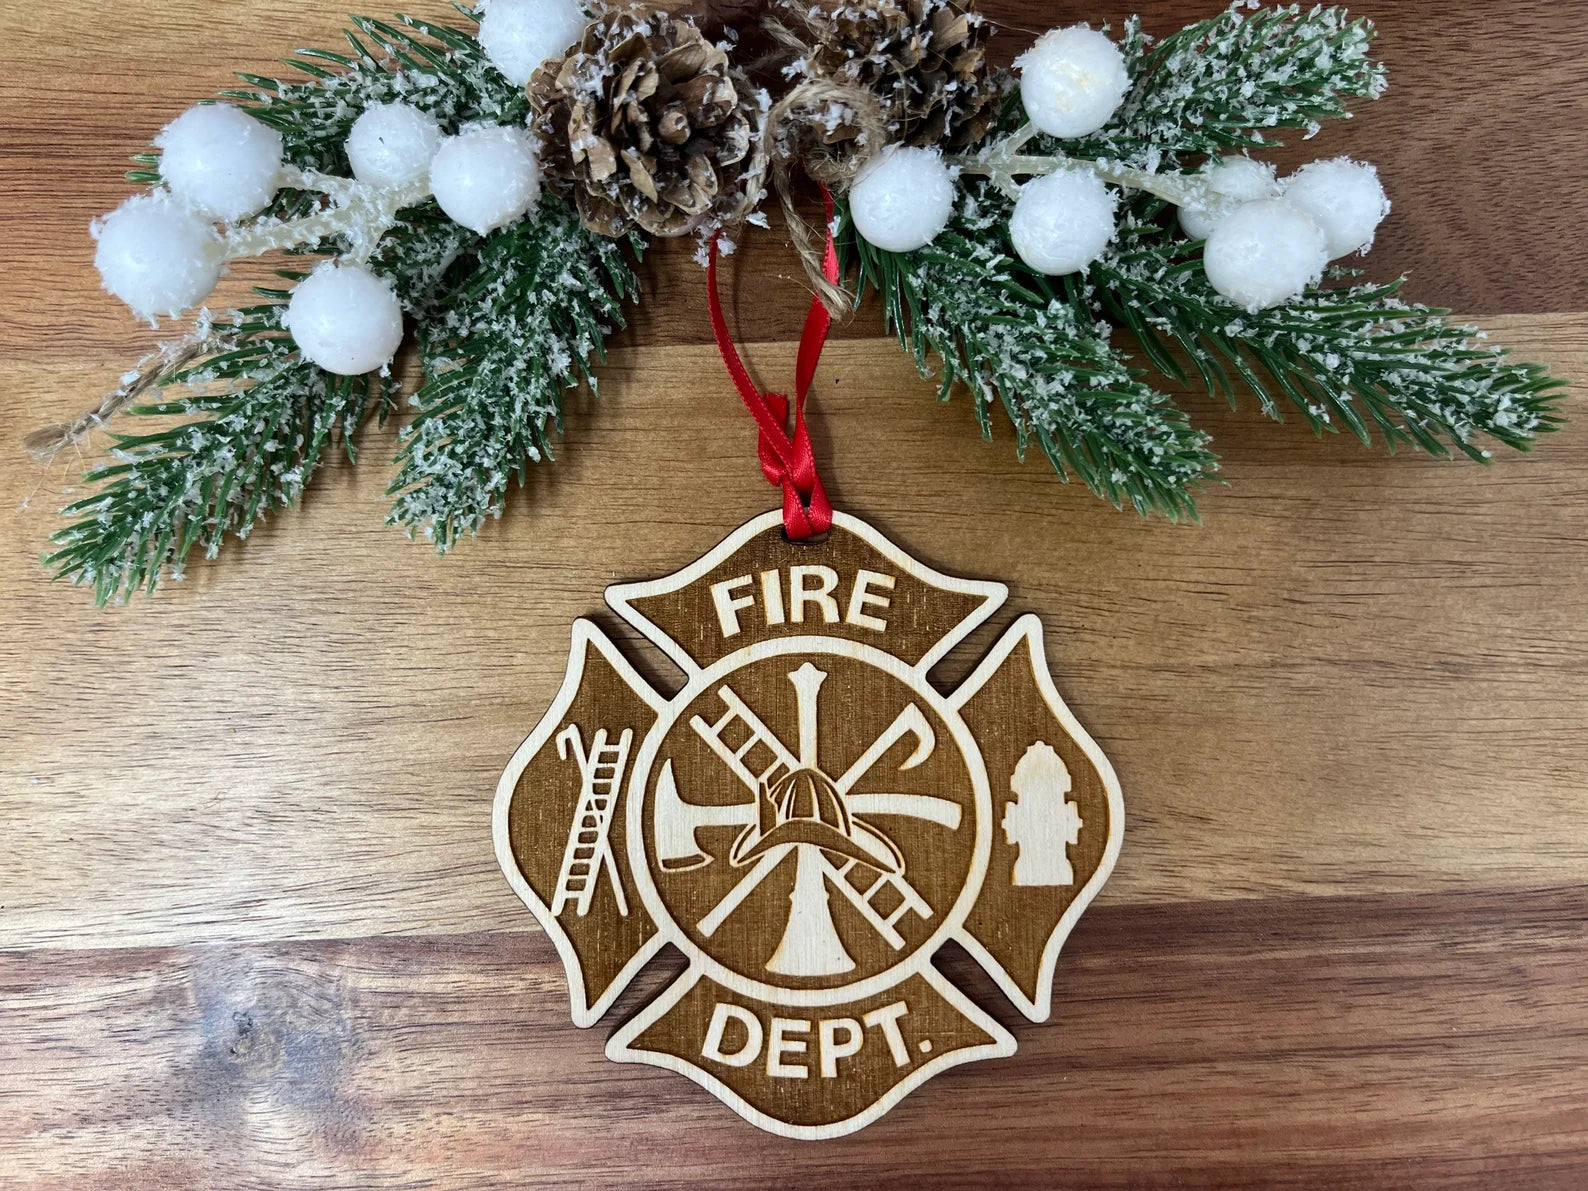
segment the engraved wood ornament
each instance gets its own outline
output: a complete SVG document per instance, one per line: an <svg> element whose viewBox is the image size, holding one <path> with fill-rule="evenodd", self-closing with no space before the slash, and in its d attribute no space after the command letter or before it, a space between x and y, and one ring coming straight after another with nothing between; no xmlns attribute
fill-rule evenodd
<svg viewBox="0 0 1588 1191"><path fill-rule="evenodd" d="M1007 599L1003 584L952 579L913 560L865 523L841 513L821 545L789 544L778 511L749 522L701 560L665 580L609 588L606 601L684 671L684 685L671 699L653 689L591 621L575 622L568 674L551 708L505 769L494 808L495 845L507 878L553 939L567 970L574 1023L592 1027L644 965L669 943L689 960L683 975L611 1036L608 1058L665 1067L693 1079L761 1129L799 1139L833 1138L867 1126L931 1076L964 1062L1013 1054L1016 1039L940 974L932 959L946 941L966 947L1018 1009L1035 1022L1048 1018L1053 971L1065 936L1108 877L1120 848L1124 809L1112 766L1061 700L1047 671L1040 620L1020 618L962 686L945 696L928 681L931 668Z"/></svg>

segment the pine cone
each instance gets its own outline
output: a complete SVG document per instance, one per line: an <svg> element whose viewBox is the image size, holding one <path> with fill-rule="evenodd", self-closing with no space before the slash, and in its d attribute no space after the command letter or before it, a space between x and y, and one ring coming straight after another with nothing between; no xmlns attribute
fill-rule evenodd
<svg viewBox="0 0 1588 1191"><path fill-rule="evenodd" d="M996 116L998 93L987 72L984 44L991 31L971 0L876 0L871 4L848 4L826 12L803 0L779 0L778 15L808 47L804 68L806 75L853 85L875 94L886 112L893 141L958 150L984 140ZM858 135L858 127L840 122L823 133L827 145L835 146Z"/></svg>
<svg viewBox="0 0 1588 1191"><path fill-rule="evenodd" d="M707 41L693 24L661 12L629 8L590 24L581 42L565 58L544 65L529 82L535 129L544 143L542 162L549 176L572 185L584 224L599 233L619 237L635 226L654 236L680 236L711 219L729 221L747 214L761 198L766 165L761 126L764 116L762 97L731 64L726 50Z"/></svg>

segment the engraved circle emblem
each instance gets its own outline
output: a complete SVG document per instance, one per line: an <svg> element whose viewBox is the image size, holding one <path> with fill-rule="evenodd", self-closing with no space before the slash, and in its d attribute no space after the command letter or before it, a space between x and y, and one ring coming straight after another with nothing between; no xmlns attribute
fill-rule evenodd
<svg viewBox="0 0 1588 1191"><path fill-rule="evenodd" d="M711 977L749 995L787 1004L836 1004L884 989L911 975L959 927L976 897L990 844L990 794L981 755L962 719L915 671L885 652L819 636L761 643L729 657L697 676L668 706L639 751L628 797L630 863L646 907L673 942L697 949Z"/></svg>

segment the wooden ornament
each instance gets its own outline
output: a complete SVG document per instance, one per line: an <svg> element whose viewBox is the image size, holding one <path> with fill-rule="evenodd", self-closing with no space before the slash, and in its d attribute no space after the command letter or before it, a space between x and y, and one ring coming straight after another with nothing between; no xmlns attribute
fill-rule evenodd
<svg viewBox="0 0 1588 1191"><path fill-rule="evenodd" d="M506 877L552 938L567 970L574 1023L592 1027L642 967L667 943L688 957L686 972L610 1037L608 1058L669 1068L693 1079L761 1129L801 1140L837 1137L871 1124L932 1075L965 1062L1013 1054L1014 1036L939 974L932 959L946 941L966 947L1028 1019L1047 1019L1054 968L1065 936L1109 876L1120 848L1124 811L1113 767L1061 700L1046 667L1040 620L1020 618L962 686L945 696L928 681L931 668L1007 600L1003 584L952 579L914 561L867 524L841 513L821 545L790 544L774 511L750 522L699 561L667 579L609 588L607 603L684 670L685 684L672 698L653 690L591 621L576 621L568 674L551 708L505 769L494 808L495 845Z"/></svg>

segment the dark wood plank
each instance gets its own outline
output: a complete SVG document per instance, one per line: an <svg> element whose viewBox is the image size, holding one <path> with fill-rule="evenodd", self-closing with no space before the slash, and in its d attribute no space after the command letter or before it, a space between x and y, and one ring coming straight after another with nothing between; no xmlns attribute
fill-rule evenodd
<svg viewBox="0 0 1588 1191"><path fill-rule="evenodd" d="M974 1065L935 1079L874 1128L837 1144L803 1145L760 1134L677 1076L605 1063L603 1029L579 1033L568 1023L560 965L540 934L76 953L0 953L0 1079L7 1187L170 1191L208 1187L791 1186L831 1180L870 1187L965 1185L1573 1188L1588 1180L1588 1026L1581 1009L1581 975L1588 960L1588 887L1528 892L1101 908L1083 922L1068 946L1049 1025L1017 1021L960 955L946 966L1016 1032L1022 1049L1013 1059Z"/></svg>

